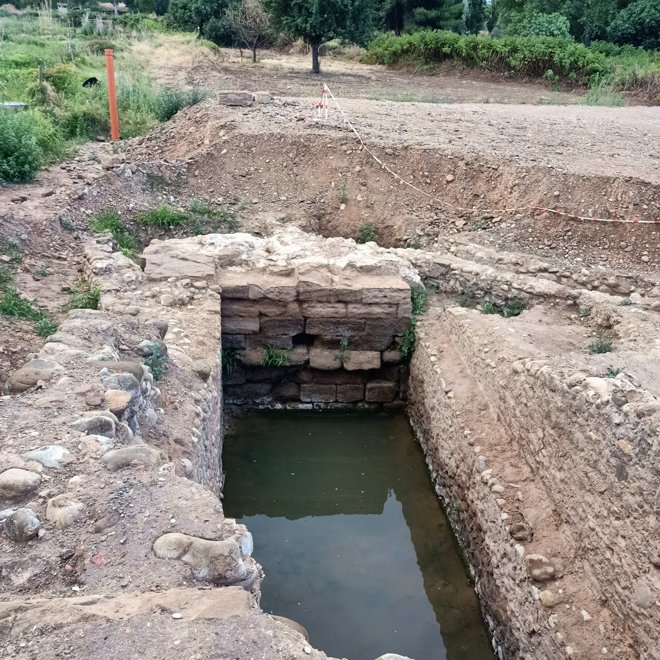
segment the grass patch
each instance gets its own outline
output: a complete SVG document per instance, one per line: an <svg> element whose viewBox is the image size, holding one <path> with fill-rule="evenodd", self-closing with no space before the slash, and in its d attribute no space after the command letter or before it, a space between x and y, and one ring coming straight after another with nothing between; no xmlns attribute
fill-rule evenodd
<svg viewBox="0 0 660 660"><path fill-rule="evenodd" d="M189 217L186 213L170 208L172 207L163 206L146 212L140 213L137 218L139 222L146 225L163 229L169 229L188 225L191 222Z"/></svg>
<svg viewBox="0 0 660 660"><path fill-rule="evenodd" d="M51 274L50 273L45 265L41 265L36 269L34 273L34 277L38 279L42 279L47 277Z"/></svg>
<svg viewBox="0 0 660 660"><path fill-rule="evenodd" d="M168 357L163 348L159 344L154 344L150 355L143 360L143 364L150 369L154 379L157 381L162 379L167 370Z"/></svg>
<svg viewBox="0 0 660 660"><path fill-rule="evenodd" d="M360 227L355 237L356 243L360 244L364 244L370 242L377 242L378 234L374 226L368 222L364 222Z"/></svg>
<svg viewBox="0 0 660 660"><path fill-rule="evenodd" d="M35 331L42 337L46 337L52 334L56 331L58 326L52 320L46 311L37 306L35 303L24 298L13 288L8 288L0 300L0 314L8 317L29 319L34 322Z"/></svg>
<svg viewBox="0 0 660 660"><path fill-rule="evenodd" d="M589 106L616 107L621 107L626 105L625 98L613 87L611 83L598 81L591 86L587 94L584 98L583 103Z"/></svg>
<svg viewBox="0 0 660 660"><path fill-rule="evenodd" d="M236 367L238 363L240 351L236 348L231 347L222 349L221 354L221 364L223 372L229 374L233 372Z"/></svg>
<svg viewBox="0 0 660 660"><path fill-rule="evenodd" d="M110 47L114 48L117 74L117 99L121 133L124 139L142 134L160 122L168 120L181 109L205 99L206 93L197 89L175 90L162 87L155 83L131 49L144 40L150 46L156 46L158 37L153 31L121 29L116 21L112 32L99 36L89 26L85 28L74 25L76 19L54 15L46 24L28 12L17 16L6 15L2 19L0 70L0 101L15 101L27 103L30 110L18 113L0 112L0 180L18 182L31 180L40 167L65 159L76 143L109 136L108 101L105 79L104 49ZM93 75L102 82L95 87L83 88L82 82Z"/></svg>
<svg viewBox="0 0 660 660"><path fill-rule="evenodd" d="M0 267L0 290L4 290L11 284L12 280L12 271L7 265L3 264Z"/></svg>
<svg viewBox="0 0 660 660"><path fill-rule="evenodd" d="M68 309L88 309L97 310L99 306L101 291L100 286L88 282L80 279L71 290L69 294L70 298L68 306Z"/></svg>
<svg viewBox="0 0 660 660"><path fill-rule="evenodd" d="M614 378L618 376L623 370L623 368L621 368L615 367L611 365L607 367L606 373L606 377L609 378Z"/></svg>
<svg viewBox="0 0 660 660"><path fill-rule="evenodd" d="M191 221L194 233L197 235L209 233L235 233L240 227L239 223L232 212L217 209L206 200L195 198L190 201L188 209L192 215Z"/></svg>
<svg viewBox="0 0 660 660"><path fill-rule="evenodd" d="M599 339L589 344L588 350L590 354L603 354L611 352L614 350L612 341L604 339Z"/></svg>
<svg viewBox="0 0 660 660"><path fill-rule="evenodd" d="M21 247L12 242L0 239L0 255L2 255L9 258L9 263L14 264L21 263L23 256L23 251Z"/></svg>
<svg viewBox="0 0 660 660"><path fill-rule="evenodd" d="M262 351L262 358L261 362L262 366L281 367L285 365L289 358L291 351L288 349L283 349L277 348L271 345L266 345Z"/></svg>
<svg viewBox="0 0 660 660"><path fill-rule="evenodd" d="M105 210L98 214L92 221L90 225L91 230L96 233L100 233L106 231L110 231L114 240L121 251L125 256L130 257L134 255L136 247L136 239L124 226L118 213L111 210Z"/></svg>

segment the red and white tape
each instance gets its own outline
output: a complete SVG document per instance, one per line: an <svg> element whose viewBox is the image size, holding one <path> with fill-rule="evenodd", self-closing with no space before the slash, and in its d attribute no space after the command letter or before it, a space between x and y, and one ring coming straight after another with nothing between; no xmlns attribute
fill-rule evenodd
<svg viewBox="0 0 660 660"><path fill-rule="evenodd" d="M636 217L628 218L604 218L593 216L585 216L557 209L529 205L519 207L503 209L490 209L468 208L457 206L436 197L403 178L392 169L370 150L328 86L324 82L321 102L317 104L317 118L321 118L323 109L327 120L328 114L328 96L332 99L347 125L355 135L363 148L373 160L397 180L429 199L455 211L474 213L487 213L508 214L523 211L533 211L552 214L573 220L612 223L653 225L660 225L660 219L652 220L640 219Z"/></svg>

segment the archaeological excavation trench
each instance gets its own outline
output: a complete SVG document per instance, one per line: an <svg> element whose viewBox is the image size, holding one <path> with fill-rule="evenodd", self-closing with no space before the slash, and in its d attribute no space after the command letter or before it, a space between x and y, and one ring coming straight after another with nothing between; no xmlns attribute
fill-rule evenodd
<svg viewBox="0 0 660 660"><path fill-rule="evenodd" d="M100 310L73 310L44 347L13 375L0 413L7 437L0 464L3 528L0 544L2 654L18 658L54 657L61 648L74 657L113 657L129 646L138 657L374 658L388 652L416 658L657 658L658 545L654 545L653 498L658 478L657 447L660 412L653 360L658 348L657 284L614 272L588 289L569 273L553 273L543 261L466 246L448 253L387 249L280 227L266 237L234 233L150 242L139 265L122 254L108 234L100 235L85 247L84 276L101 287ZM625 369L606 377L612 357L588 353L591 335L610 338ZM648 355L639 353L639 336L650 338ZM486 300L495 314L482 314Z"/></svg>

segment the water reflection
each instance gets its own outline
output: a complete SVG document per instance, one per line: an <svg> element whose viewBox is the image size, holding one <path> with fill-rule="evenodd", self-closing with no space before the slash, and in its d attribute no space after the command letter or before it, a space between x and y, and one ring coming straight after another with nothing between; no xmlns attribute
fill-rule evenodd
<svg viewBox="0 0 660 660"><path fill-rule="evenodd" d="M262 588L262 609L295 619L308 629L313 644L331 655L359 660L370 660L385 652L395 652L421 660L478 660L493 657L476 600L444 515L430 483L423 457L404 417L367 414L286 412L254 414L239 421L224 447L223 460L227 474L224 503L226 515L244 521L255 537L255 557L263 564L267 576Z"/></svg>

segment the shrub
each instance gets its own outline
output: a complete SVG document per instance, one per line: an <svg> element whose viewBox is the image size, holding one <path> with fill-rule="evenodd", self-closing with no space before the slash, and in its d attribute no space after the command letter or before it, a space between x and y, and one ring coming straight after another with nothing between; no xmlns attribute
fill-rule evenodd
<svg viewBox="0 0 660 660"><path fill-rule="evenodd" d="M369 242L375 242L378 237L377 231L371 223L366 222L361 225L355 237L355 241L360 244L363 244Z"/></svg>
<svg viewBox="0 0 660 660"><path fill-rule="evenodd" d="M486 314L495 314L499 311L496 306L491 300L486 300L481 303L480 308L481 313Z"/></svg>
<svg viewBox="0 0 660 660"><path fill-rule="evenodd" d="M583 307L579 309L579 317L582 318L586 318L590 316L591 312L591 307Z"/></svg>
<svg viewBox="0 0 660 660"><path fill-rule="evenodd" d="M64 160L67 155L68 151L65 137L62 131L49 116L38 111L32 113L35 124L37 138L37 142L42 154L41 165L44 166Z"/></svg>
<svg viewBox="0 0 660 660"><path fill-rule="evenodd" d="M389 65L399 65L410 63L426 65L456 60L467 66L517 76L543 77L550 69L555 77L565 78L575 82L588 83L597 76L609 73L611 69L605 56L582 45L560 37L516 37L510 36L499 39L479 36L461 36L455 33L438 30L425 30L399 37L389 34L381 34L370 44L366 58L367 62Z"/></svg>
<svg viewBox="0 0 660 660"><path fill-rule="evenodd" d="M86 102L87 103L72 107L68 112L64 114L62 126L65 135L69 138L80 140L94 140L100 135L105 135L109 133L110 129L109 119L107 111L100 103Z"/></svg>
<svg viewBox="0 0 660 660"><path fill-rule="evenodd" d="M590 354L602 354L614 351L613 350L613 345L612 341L603 339L598 339L590 344L588 348Z"/></svg>
<svg viewBox="0 0 660 660"><path fill-rule="evenodd" d="M165 229L168 229L181 226L188 224L189 218L187 214L183 212L175 210L169 207L164 206L139 214L138 221L144 224Z"/></svg>
<svg viewBox="0 0 660 660"><path fill-rule="evenodd" d="M608 35L611 40L618 43L625 43L650 49L660 49L660 6L656 0L636 0L619 12L610 25L608 31Z"/></svg>
<svg viewBox="0 0 660 660"><path fill-rule="evenodd" d="M403 363L408 364L411 360L415 349L416 341L416 327L417 319L413 316L409 321L407 328L401 338L400 351Z"/></svg>
<svg viewBox="0 0 660 660"><path fill-rule="evenodd" d="M606 376L608 378L616 378L623 370L623 368L621 368L615 367L611 365L607 367Z"/></svg>
<svg viewBox="0 0 660 660"><path fill-rule="evenodd" d="M12 113L0 109L0 182L25 182L33 179L42 161L42 152L39 146L37 129L35 121L31 114L26 112Z"/></svg>

